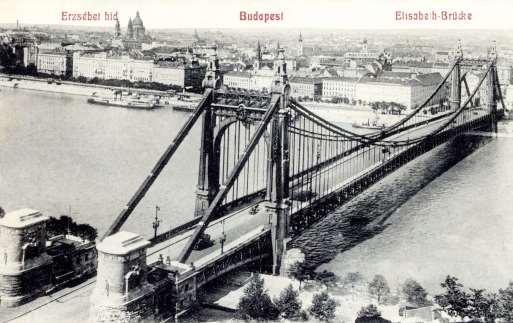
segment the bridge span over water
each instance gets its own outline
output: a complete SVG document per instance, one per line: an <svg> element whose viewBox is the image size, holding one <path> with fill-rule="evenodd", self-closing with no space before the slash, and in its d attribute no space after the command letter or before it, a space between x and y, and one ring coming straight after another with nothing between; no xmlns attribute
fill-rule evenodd
<svg viewBox="0 0 513 323"><path fill-rule="evenodd" d="M490 49L488 60L466 62L460 46L456 50L451 68L425 102L399 121L385 128L364 134L349 131L316 115L291 97L284 54L280 50L274 83L270 92L243 91L222 86L217 57L212 57L204 83L203 98L156 164L97 245L98 253L97 277L91 299L91 319L95 322L137 322L145 319L160 320L179 317L193 307L203 286L230 271L249 265L270 270L276 275L287 271L284 261L287 251L287 242L306 228L403 165L460 134L471 131L497 131L497 122L504 114L505 108L496 70L497 53L494 46ZM137 234L123 231L122 227L196 124L201 127L201 141L195 211L195 216L191 221L146 240ZM427 107L433 106L433 97L446 86L450 87L450 96L447 104L439 105L437 114L425 113ZM462 66L471 64L481 71L481 78L474 89L469 88ZM219 242L205 250L196 250L206 233Z"/></svg>
<svg viewBox="0 0 513 323"><path fill-rule="evenodd" d="M139 318L155 315L173 315L178 318L197 302L197 293L205 284L234 269L250 264L266 266L275 274L283 273L288 241L307 227L403 165L459 134L477 130L496 132L498 119L505 113L497 75L495 46L490 49L489 60L470 62L483 72L476 88L470 90L461 66L468 64L458 46L452 67L426 101L398 122L372 133L360 134L341 128L310 111L290 96L285 59L281 50L275 80L270 93L242 91L221 86L217 57L212 58L204 83L205 91L202 100L124 209L115 220L99 245L99 267L92 308L97 321L109 321L120 315ZM136 235L120 231L121 227L183 142L194 125L200 123L202 128L195 219L145 242ZM450 84L449 103L438 107L438 114L424 114L425 109L440 90ZM147 262L146 247L158 254L157 245L174 240L166 255ZM206 233L222 242L202 252L195 248ZM124 278L116 282L110 273L116 267ZM482 105L476 105L478 94L487 98L481 98ZM226 240L228 230L231 238Z"/></svg>

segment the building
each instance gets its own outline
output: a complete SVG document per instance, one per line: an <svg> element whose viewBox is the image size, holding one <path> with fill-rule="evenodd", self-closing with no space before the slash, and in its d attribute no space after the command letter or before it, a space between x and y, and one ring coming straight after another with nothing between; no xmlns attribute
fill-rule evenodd
<svg viewBox="0 0 513 323"><path fill-rule="evenodd" d="M254 87L251 75L249 72L239 71L229 71L223 75L223 84L227 86L232 88L253 89Z"/></svg>
<svg viewBox="0 0 513 323"><path fill-rule="evenodd" d="M145 39L146 35L146 31L142 20L140 16L138 10L135 17L132 22L132 37L137 40L141 41Z"/></svg>
<svg viewBox="0 0 513 323"><path fill-rule="evenodd" d="M131 59L128 55L122 56L110 56L105 52L100 53L75 53L73 59L73 77L84 77L90 79L94 78L105 79L109 79L128 80L134 82L138 81L151 82L153 78L152 75L153 60L137 60Z"/></svg>
<svg viewBox="0 0 513 323"><path fill-rule="evenodd" d="M63 51L53 51L49 52L40 52L37 56L37 72L46 74L50 75L61 76L68 76L72 74L72 55L67 52Z"/></svg>
<svg viewBox="0 0 513 323"><path fill-rule="evenodd" d="M121 36L121 31L120 24L118 19L116 19L115 29L114 36L116 38L122 37Z"/></svg>
<svg viewBox="0 0 513 323"><path fill-rule="evenodd" d="M383 72L383 74L375 78L371 77L365 77L355 84L355 99L367 102L377 102L382 101L399 103L409 108L414 109L423 103L435 90L442 79L441 73L429 73L423 74L411 73ZM447 91L446 87L442 87L427 105L439 104L439 102L447 97Z"/></svg>
<svg viewBox="0 0 513 323"><path fill-rule="evenodd" d="M231 87L252 90L256 90L260 91L265 90L270 90L272 84L275 77L277 65L276 60L278 56L273 54L272 59L266 59L263 51L260 45L260 42L257 42L256 53L256 58L253 64L253 69L248 71L230 71L225 73L223 77L223 84ZM296 60L285 60L288 72L296 69Z"/></svg>
<svg viewBox="0 0 513 323"><path fill-rule="evenodd" d="M361 51L355 51L347 52L343 55L347 62L348 61L366 62L376 60L380 57L380 53L376 51L370 51L368 48L368 42L365 38L361 45Z"/></svg>
<svg viewBox="0 0 513 323"><path fill-rule="evenodd" d="M49 218L37 210L27 209L22 209L7 213L0 217L0 307L16 307L75 279L92 275L96 272L97 254L94 242L68 235L58 236L48 239L46 225Z"/></svg>
<svg viewBox="0 0 513 323"><path fill-rule="evenodd" d="M46 250L47 254L52 258L52 270L54 277L54 284L64 283L68 282L72 279L91 276L96 272L97 262L97 254L94 242L82 239L72 235L60 235L48 239Z"/></svg>
<svg viewBox="0 0 513 323"><path fill-rule="evenodd" d="M322 97L322 88L323 82L319 79L307 77L291 77L289 80L291 91L290 93L291 97L307 97L311 99L318 98Z"/></svg>
<svg viewBox="0 0 513 323"><path fill-rule="evenodd" d="M347 98L350 100L360 100L367 103L383 101L388 102L394 102L402 104L408 108L415 108L424 102L434 91L443 78L439 73L411 73L384 71L376 76L365 76L357 78L349 77L345 77L327 78L322 80L322 97L326 99L337 98ZM447 89L443 86L438 93L431 100L430 104L437 104L447 96Z"/></svg>
<svg viewBox="0 0 513 323"><path fill-rule="evenodd" d="M331 78L326 78L322 80L322 96L327 99L336 98L347 98L351 100L355 98L355 91L356 85L358 78L352 77L333 77Z"/></svg>
<svg viewBox="0 0 513 323"><path fill-rule="evenodd" d="M299 33L298 43L297 56L302 57L300 56L304 56L303 40L302 35L303 34Z"/></svg>
<svg viewBox="0 0 513 323"><path fill-rule="evenodd" d="M151 42L151 38L146 34L146 30L143 22L140 16L139 11L137 11L133 21L131 17L129 18L127 26L127 31L125 36L123 39L123 44L126 49L142 49L142 43L146 43ZM115 35L119 35L118 30L118 22L116 22L115 31Z"/></svg>
<svg viewBox="0 0 513 323"><path fill-rule="evenodd" d="M153 75L153 82L169 85L176 85L188 90L199 91L202 87L202 83L206 73L206 65L200 65L197 61L193 61L190 63L174 63L158 61L157 63L153 65L152 71Z"/></svg>
<svg viewBox="0 0 513 323"><path fill-rule="evenodd" d="M127 55L118 56L116 55L110 56L105 52L99 53L75 53L73 59L73 77L78 77L106 79L127 80L133 82L155 82L170 85L175 85L197 91L201 89L201 84L206 72L206 67L194 61L190 63L180 62L174 62L146 60L140 60L134 59Z"/></svg>

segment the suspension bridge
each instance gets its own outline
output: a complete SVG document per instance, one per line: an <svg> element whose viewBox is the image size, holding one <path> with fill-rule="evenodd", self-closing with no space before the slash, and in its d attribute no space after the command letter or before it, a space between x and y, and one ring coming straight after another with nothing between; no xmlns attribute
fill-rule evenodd
<svg viewBox="0 0 513 323"><path fill-rule="evenodd" d="M123 306L123 315L136 313L140 317L164 313L178 317L192 308L197 300L197 293L204 285L230 271L249 264L268 262L273 273L278 274L284 270L282 265L287 249L287 242L306 228L403 165L460 134L471 131L497 131L497 122L504 114L505 108L496 70L497 52L493 45L487 59L469 61L464 59L460 44L455 51L452 66L426 101L399 121L387 127L370 133L362 134L347 130L313 113L291 97L283 51L280 51L275 80L269 93L232 89L222 86L217 57L210 62L204 83L205 91L202 100L131 199L107 231L99 245L99 266L93 306L97 321L108 321L108 314ZM137 235L119 231L123 225L196 124L202 127L195 214L193 220L142 242ZM106 271L112 269L111 257L117 249L124 250L124 278L115 283ZM449 99L438 114L425 114L425 109L433 104L433 98L445 87L449 87ZM162 257L151 262L146 260L146 247L157 253L168 240L172 250L165 261ZM221 240L221 244L202 251L195 247L207 233ZM469 66L480 71L481 76L474 89L470 89L466 77ZM154 299L129 310L128 304L137 303L149 285ZM131 284L126 275L140 275L143 279ZM143 257L125 257L137 250L144 250ZM141 314L142 308L152 308L151 313ZM119 301L111 303L114 293ZM226 239L227 230L231 237Z"/></svg>

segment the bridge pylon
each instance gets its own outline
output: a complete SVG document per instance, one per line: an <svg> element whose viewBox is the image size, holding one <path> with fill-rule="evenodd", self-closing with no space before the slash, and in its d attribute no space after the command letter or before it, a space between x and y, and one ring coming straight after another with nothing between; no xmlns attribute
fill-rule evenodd
<svg viewBox="0 0 513 323"><path fill-rule="evenodd" d="M199 217L203 216L205 211L209 206L213 198L219 189L219 180L218 176L219 164L219 154L214 153L214 130L216 126L216 120L210 105L212 98L206 104L202 120L202 127L199 166L197 189L196 193L195 216ZM215 90L219 89L221 84L219 64L217 53L213 54L209 63L203 84L204 89L211 89L214 96Z"/></svg>
<svg viewBox="0 0 513 323"><path fill-rule="evenodd" d="M488 56L491 62L491 69L487 75L486 84L487 104L487 108L490 113L490 131L493 133L497 133L497 100L499 95L497 92L497 87L501 85L496 83L498 80L497 75L496 62L497 58L497 54L495 42L494 41L488 52Z"/></svg>
<svg viewBox="0 0 513 323"><path fill-rule="evenodd" d="M290 214L289 191L289 146L288 129L290 112L288 107L290 95L290 86L288 82L287 69L283 48L278 49L278 60L275 67L275 78L271 90L272 96L280 96L280 106L277 114L273 116L271 123L271 141L270 153L268 158L267 169L268 183L266 200L268 201L266 208L266 213L270 216L273 263L273 274L277 275L280 274L281 264L286 251L286 244L289 236Z"/></svg>
<svg viewBox="0 0 513 323"><path fill-rule="evenodd" d="M462 48L461 41L458 41L457 46L454 52L455 67L452 73L451 79L450 102L450 107L453 112L459 109L461 104L461 67L460 63L463 58L463 52Z"/></svg>

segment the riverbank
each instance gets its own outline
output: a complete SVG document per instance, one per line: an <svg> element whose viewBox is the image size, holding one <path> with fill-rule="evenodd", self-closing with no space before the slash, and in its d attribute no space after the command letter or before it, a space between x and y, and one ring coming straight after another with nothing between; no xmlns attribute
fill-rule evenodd
<svg viewBox="0 0 513 323"><path fill-rule="evenodd" d="M96 96L105 97L114 97L114 91L130 92L142 95L156 96L160 97L161 105L158 107L171 107L178 110L194 109L199 99L188 102L179 100L178 97L162 91L117 87L106 86L93 84L86 84L64 81L55 81L49 82L45 79L38 79L31 77L15 77L4 75L0 75L0 87L15 89L20 89L52 93L76 95L90 97L94 92Z"/></svg>
<svg viewBox="0 0 513 323"><path fill-rule="evenodd" d="M94 93L100 96L112 96L114 92L118 90L125 91L130 91L135 93L155 95L160 97L168 103L163 105L177 109L186 111L194 109L196 102L187 102L178 100L178 98L164 91L117 87L92 84L88 84L66 81L54 81L49 83L47 79L41 79L28 76L24 76L0 74L0 87L15 88L37 91L85 96L90 96ZM360 106L353 106L341 104L334 104L310 102L303 102L304 106L330 121L340 123L371 123L376 119L376 115L370 107ZM378 124L382 124L389 125L403 118L406 115L385 115L379 114ZM193 93L194 96L199 98L199 95Z"/></svg>
<svg viewBox="0 0 513 323"><path fill-rule="evenodd" d="M384 124L388 126L404 118L405 114L400 115L382 114L377 114L369 107L364 107L362 106L358 107L334 104L327 104L321 103L309 102L302 104L307 108L328 121L340 123L359 124L365 123L372 124L375 119L378 125Z"/></svg>
<svg viewBox="0 0 513 323"><path fill-rule="evenodd" d="M259 274L264 281L264 288L272 299L277 299L282 291L290 285L298 292L298 298L302 304L302 308L306 313L312 302L314 294L325 291L338 302L333 321L338 322L351 323L355 321L359 312L362 307L371 304L376 304L383 317L394 322L406 322L404 317L399 316L400 302L385 305L379 304L376 298L368 294L368 287L369 279L362 277L356 281L350 283L341 278L328 289L320 283L312 280L300 283L296 280L287 277ZM244 294L244 290L248 285L251 276L258 273L242 272L235 272L228 275L222 282L209 286L209 294L204 296L203 302L210 305L203 307L198 311L185 318L184 322L241 322L233 318L233 314L237 309L239 301ZM223 312L211 312L211 307L217 307L226 310ZM317 322L313 317L309 317L308 322Z"/></svg>
<svg viewBox="0 0 513 323"><path fill-rule="evenodd" d="M38 90L47 92L62 93L77 95L86 95L88 96L95 92L99 94L104 93L111 93L116 90L127 91L140 94L150 94L162 97L170 96L170 92L156 90L136 88L130 88L114 86L110 86L97 84L75 82L62 80L52 80L45 78L39 78L31 76L4 74L0 73L0 86L14 88L21 88L33 90ZM189 95L201 97L201 95L194 93L188 93Z"/></svg>

